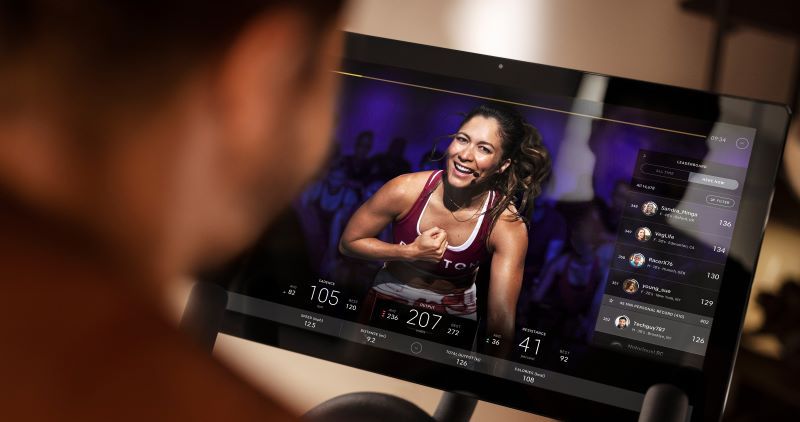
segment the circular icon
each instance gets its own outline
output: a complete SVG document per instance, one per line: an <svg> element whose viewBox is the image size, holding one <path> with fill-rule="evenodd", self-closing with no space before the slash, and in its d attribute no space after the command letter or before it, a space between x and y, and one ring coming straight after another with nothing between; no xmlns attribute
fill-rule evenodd
<svg viewBox="0 0 800 422"><path fill-rule="evenodd" d="M647 227L638 227L635 232L635 236L636 240L641 242L645 242L649 241L652 236L652 231Z"/></svg>
<svg viewBox="0 0 800 422"><path fill-rule="evenodd" d="M622 288L625 293L632 294L636 293L639 289L639 284L637 280L632 278L631 279L627 279L623 281L623 283Z"/></svg>
<svg viewBox="0 0 800 422"><path fill-rule="evenodd" d="M647 216L651 216L655 215L658 210L658 207L656 203L652 201L647 201L642 205L641 209L643 214Z"/></svg>
<svg viewBox="0 0 800 422"><path fill-rule="evenodd" d="M419 354L422 350L422 344L418 342L413 342L410 347L412 353L417 354Z"/></svg>
<svg viewBox="0 0 800 422"><path fill-rule="evenodd" d="M745 149L749 147L749 140L746 138L738 138L736 141L736 147L739 149Z"/></svg>
<svg viewBox="0 0 800 422"><path fill-rule="evenodd" d="M615 326L620 329L624 329L628 327L630 321L628 317L624 315L621 315L616 318L614 322Z"/></svg>
<svg viewBox="0 0 800 422"><path fill-rule="evenodd" d="M641 253L635 253L629 256L629 263L632 267L639 268L644 265L644 264L646 260L645 256Z"/></svg>

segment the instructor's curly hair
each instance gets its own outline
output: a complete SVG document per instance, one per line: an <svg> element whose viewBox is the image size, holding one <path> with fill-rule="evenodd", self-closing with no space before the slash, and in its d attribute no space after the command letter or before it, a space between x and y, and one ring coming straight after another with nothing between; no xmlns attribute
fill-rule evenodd
<svg viewBox="0 0 800 422"><path fill-rule="evenodd" d="M488 212L492 229L499 218L506 209L510 210L516 219L521 219L527 223L526 215L528 210L533 204L533 199L541 193L542 185L550 174L551 168L551 159L538 130L524 119L520 113L513 109L499 104L486 104L478 106L465 115L460 127L476 116L495 119L498 123L502 147L501 161L510 160L510 164L505 170L494 175L489 182L490 188L500 193L500 201Z"/></svg>

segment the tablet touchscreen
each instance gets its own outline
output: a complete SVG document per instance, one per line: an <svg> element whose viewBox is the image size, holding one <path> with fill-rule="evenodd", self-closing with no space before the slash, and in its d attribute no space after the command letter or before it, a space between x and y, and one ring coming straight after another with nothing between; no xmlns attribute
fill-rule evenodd
<svg viewBox="0 0 800 422"><path fill-rule="evenodd" d="M384 41L358 37L368 52L346 58L338 71L341 87L332 151L325 168L237 266L230 280L226 332L277 346L444 389L467 391L489 401L562 418L592 414L634 418L648 386L667 381L687 391L695 420L719 414L726 389L774 177L786 110L779 107L665 87L647 91L651 85L561 69L547 68L428 47L386 44L399 54L375 53ZM413 51L442 57L442 61L415 62ZM748 110L746 116L730 117L730 108ZM764 114L779 116L765 123Z"/></svg>

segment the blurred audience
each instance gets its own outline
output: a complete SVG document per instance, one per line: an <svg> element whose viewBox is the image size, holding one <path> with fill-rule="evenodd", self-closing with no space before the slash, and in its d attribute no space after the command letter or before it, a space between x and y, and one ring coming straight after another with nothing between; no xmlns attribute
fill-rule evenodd
<svg viewBox="0 0 800 422"><path fill-rule="evenodd" d="M392 139L385 153L379 154L374 157L372 165L371 177L385 182L390 180L397 176L411 172L411 164L404 158L407 142L406 138L397 137Z"/></svg>

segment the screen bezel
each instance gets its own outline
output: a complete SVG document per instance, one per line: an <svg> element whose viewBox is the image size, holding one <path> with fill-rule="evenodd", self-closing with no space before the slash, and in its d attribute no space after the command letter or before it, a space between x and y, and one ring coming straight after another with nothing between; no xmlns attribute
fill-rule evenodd
<svg viewBox="0 0 800 422"><path fill-rule="evenodd" d="M605 104L637 108L691 118L703 118L695 108L679 106L685 104L715 102L727 111L716 121L751 127L757 130L746 180L743 187L738 221L746 221L736 225L723 278L726 287L720 290L714 324L710 335L701 384L689 395L693 407L692 420L718 419L722 412L738 345L748 299L789 121L789 110L782 105L633 80L398 41L357 34L346 33L344 59L515 88L524 92L563 97L575 97L584 77L589 74L606 78L626 95L617 95ZM490 376L467 371L397 353L343 341L323 335L228 311L222 332L327 360L445 390L467 391L483 400L560 419L573 419L587 416L632 418L636 414L626 410ZM650 385L662 382L680 384L680 379L643 376L642 384Z"/></svg>

